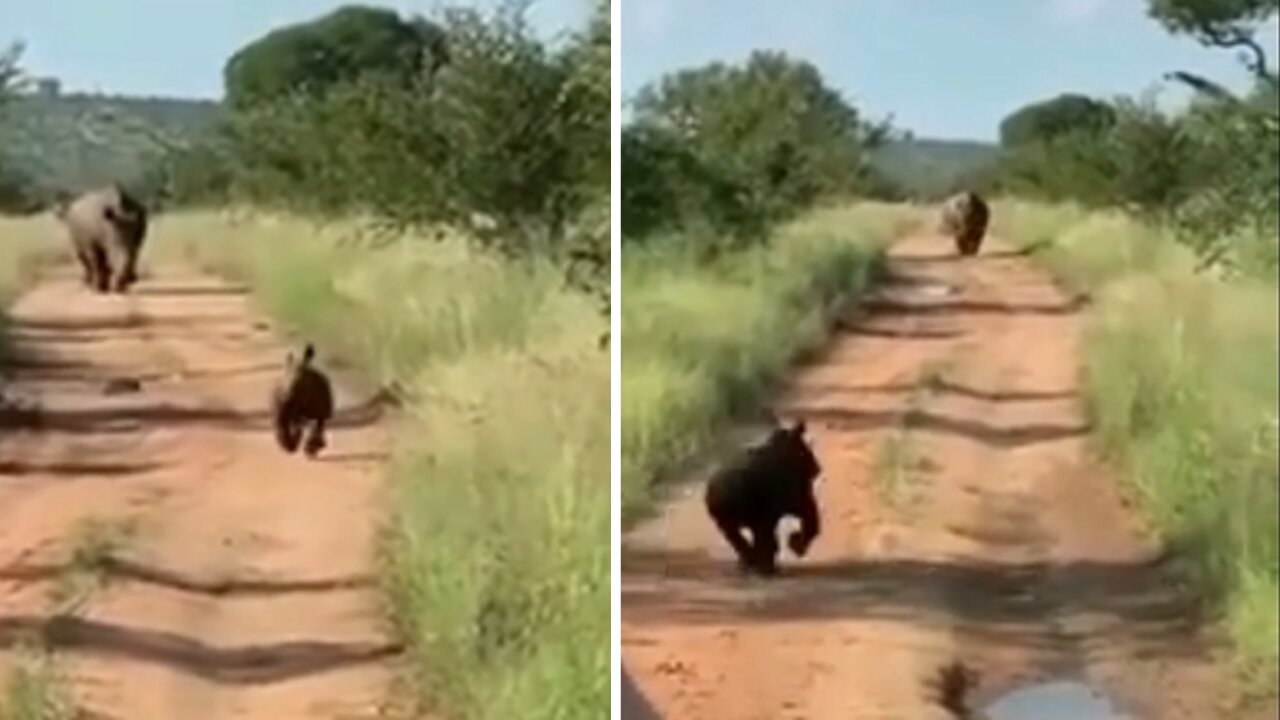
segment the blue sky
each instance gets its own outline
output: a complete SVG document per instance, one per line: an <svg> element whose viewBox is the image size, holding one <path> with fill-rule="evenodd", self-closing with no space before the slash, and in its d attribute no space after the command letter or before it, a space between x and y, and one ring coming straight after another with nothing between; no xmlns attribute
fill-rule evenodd
<svg viewBox="0 0 1280 720"><path fill-rule="evenodd" d="M5 0L0 47L15 39L26 42L23 65L32 74L60 77L65 89L130 94L216 98L222 93L221 72L225 60L239 47L277 26L309 19L348 3L332 0ZM577 26L586 15L586 0L535 0L530 11L530 19L545 35ZM392 2L373 1L366 3L430 15L441 4L435 0L396 0ZM493 7L491 2L459 0L447 4Z"/></svg>
<svg viewBox="0 0 1280 720"><path fill-rule="evenodd" d="M1136 95L1159 83L1162 73L1176 69L1197 72L1239 89L1248 78L1231 52L1203 48L1189 38L1174 38L1145 16L1145 0L762 0L621 0L622 82L624 103L640 87L672 70L717 60L738 61L755 49L781 49L813 62L846 97L877 118L893 113L896 125L926 137L993 140L1001 118L1024 103L1070 90L1097 96ZM1178 104L1187 94L1172 86L1160 94L1161 103ZM1279 54L1273 23L1268 44L1273 66Z"/></svg>

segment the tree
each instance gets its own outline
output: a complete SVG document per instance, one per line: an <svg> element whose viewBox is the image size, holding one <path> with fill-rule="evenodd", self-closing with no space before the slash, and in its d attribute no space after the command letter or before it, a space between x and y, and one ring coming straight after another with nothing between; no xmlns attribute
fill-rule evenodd
<svg viewBox="0 0 1280 720"><path fill-rule="evenodd" d="M589 23L558 49L539 41L525 20L522 6L507 5L490 14L464 8L447 9L438 17L442 36L448 38L448 61L435 71L407 77L376 70L336 80L321 92L291 92L269 101L248 102L232 112L229 125L236 191L259 201L283 203L311 212L368 212L395 225L469 224L483 242L507 252L542 254L593 262L607 278L608 223L599 223L600 207L608 209L609 151L609 20L607 3L598 2Z"/></svg>
<svg viewBox="0 0 1280 720"><path fill-rule="evenodd" d="M13 42L0 53L0 105L9 100L22 86L24 82L24 76L20 66L20 59L25 47L20 42Z"/></svg>
<svg viewBox="0 0 1280 720"><path fill-rule="evenodd" d="M1173 218L1183 240L1199 255L1202 268L1250 269L1260 276L1273 278L1280 255L1275 238L1280 237L1280 172L1274 160L1280 151L1280 111L1277 107L1280 85L1276 72L1270 68L1265 47L1258 39L1259 31L1280 12L1280 0L1148 0L1148 13L1172 33L1190 35L1206 46L1240 50L1243 63L1255 78L1251 91L1241 97L1198 75L1183 71L1170 72L1166 77L1188 85L1201 96L1181 121L1182 130L1194 150L1190 174L1197 179L1196 189L1176 211Z"/></svg>
<svg viewBox="0 0 1280 720"><path fill-rule="evenodd" d="M1009 148L1050 141L1062 136L1080 133L1100 133L1112 127L1116 121L1116 110L1108 104L1079 94L1065 93L1053 98L1029 104L1011 113L1001 122L999 130L1001 144Z"/></svg>
<svg viewBox="0 0 1280 720"><path fill-rule="evenodd" d="M816 67L778 52L758 51L738 67L719 63L671 74L641 91L635 103L635 123L663 133L691 157L684 164L706 178L715 178L714 194L745 202L744 218L779 219L823 195L855 192L867 178L868 151L883 141L888 127L868 122L824 81Z"/></svg>
<svg viewBox="0 0 1280 720"><path fill-rule="evenodd" d="M597 0L594 4L585 30L575 35L564 54L563 60L569 68L562 104L565 111L561 116L580 136L571 145L575 153L574 162L578 169L577 173L586 184L598 189L608 188L610 180L609 138L611 111L611 33L608 0Z"/></svg>
<svg viewBox="0 0 1280 720"><path fill-rule="evenodd" d="M624 241L641 240L659 231L705 224L711 237L707 243L731 244L740 239L759 239L763 230L763 220L746 201L746 190L741 184L720 175L697 158L688 146L668 130L645 124L634 124L622 130L620 154L622 167L621 223Z"/></svg>
<svg viewBox="0 0 1280 720"><path fill-rule="evenodd" d="M488 19L474 10L456 9L446 13L445 23L451 42L451 62L439 75L429 112L440 135L450 142L443 163L434 170L443 177L450 194L446 209L452 219L465 219L470 213L481 213L497 221L492 241L510 250L532 250L531 243L559 241L567 221L584 199L575 172L582 166L572 147L576 142L597 148L607 147L607 130L591 132L578 123L591 114L575 114L574 93L569 92L574 70L564 57L556 56L532 33L521 10L505 10ZM579 128L587 135L574 137Z"/></svg>
<svg viewBox="0 0 1280 720"><path fill-rule="evenodd" d="M565 240L565 255L570 262L570 282L596 297L603 312L607 315L610 307L610 202L611 34L610 3L606 0L595 0L585 29L573 38L561 59L568 67L568 75L561 97L560 134L569 151L569 171L573 180L573 186L562 201L571 206L578 215Z"/></svg>
<svg viewBox="0 0 1280 720"><path fill-rule="evenodd" d="M228 103L239 110L258 102L272 101L296 91L318 97L339 83L370 74L380 74L409 85L423 75L431 76L445 64L449 57L444 29L421 18L404 21L394 11L364 6L345 6L315 20L274 30L236 52L224 66L224 83Z"/></svg>
<svg viewBox="0 0 1280 720"><path fill-rule="evenodd" d="M5 130L5 112L9 103L25 84L25 77L21 68L20 62L24 47L20 42L14 42L0 52L0 143L4 142ZM0 166L0 209L14 211L28 211L33 209L34 198L31 189L31 180L26 174L8 166Z"/></svg>
<svg viewBox="0 0 1280 720"><path fill-rule="evenodd" d="M1267 54L1256 36L1264 23L1280 12L1280 0L1148 0L1148 14L1172 33L1190 35L1206 46L1241 50L1244 64L1256 79L1273 87L1277 87L1277 76L1269 68ZM1174 79L1186 82L1198 90L1203 90L1208 81L1185 72L1179 72L1169 75Z"/></svg>

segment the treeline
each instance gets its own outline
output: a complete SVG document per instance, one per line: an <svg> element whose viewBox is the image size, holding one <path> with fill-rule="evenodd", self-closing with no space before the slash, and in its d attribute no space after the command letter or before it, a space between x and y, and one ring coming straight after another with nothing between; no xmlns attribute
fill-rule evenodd
<svg viewBox="0 0 1280 720"><path fill-rule="evenodd" d="M81 93L58 95L35 93L14 97L4 116L5 143L0 146L0 165L5 171L12 191L0 199L0 212L23 214L43 210L60 191L71 190L118 179L148 198L156 196L163 177L157 166L169 152L204 134L216 122L221 105L213 101L137 97Z"/></svg>
<svg viewBox="0 0 1280 720"><path fill-rule="evenodd" d="M23 78L19 64L22 48L20 44L15 43L0 52L0 144L12 141L12 129L8 117L11 104L22 84ZM25 210L26 200L28 193L29 179L8 163L0 163L0 210Z"/></svg>
<svg viewBox="0 0 1280 720"><path fill-rule="evenodd" d="M826 83L815 66L782 53L761 51L738 65L716 63L670 75L643 89L633 103L633 120L622 130L622 167L621 220L624 242L637 242L675 232L696 240L713 255L727 245L750 243L765 237L770 227L825 197L859 195L883 197L892 194L892 187L871 163L871 152L892 136L888 123L871 121Z"/></svg>
<svg viewBox="0 0 1280 720"><path fill-rule="evenodd" d="M678 234L684 242L715 252L724 244L739 244L764 237L775 223L828 196L935 201L962 188L1050 201L1073 201L1092 208L1119 208L1176 228L1176 236L1195 250L1204 265L1271 276L1276 273L1280 213L1276 158L1280 151L1277 117L1277 78L1256 35L1275 14L1280 0L1147 0L1148 14L1171 32L1192 36L1207 45L1242 52L1256 85L1240 98L1193 73L1169 72L1168 79L1192 86L1197 96L1187 109L1175 115L1159 110L1151 98L1100 99L1069 93L1030 104L1006 117L1000 127L1000 146L986 159L980 147L971 152L972 169L927 183L907 183L885 163L903 162L904 153L887 151L910 146L885 122L872 122L827 85L816 67L778 52L758 52L739 65L718 63L670 74L640 91L633 104L633 117L622 132L622 228L625 243Z"/></svg>
<svg viewBox="0 0 1280 720"><path fill-rule="evenodd" d="M1169 72L1167 79L1189 85L1196 93L1188 107L1177 114L1160 111L1151 98L1098 99L1070 92L1030 104L1006 116L1000 127L1001 149L996 162L965 179L968 185L987 192L1052 201L1072 201L1091 208L1120 208L1157 223L1172 225L1177 237L1198 254L1202 265L1274 279L1277 271L1277 238L1280 234L1280 129L1276 75L1267 65L1265 51L1253 38L1280 6L1279 0L1217 1L1149 0L1148 13L1172 32L1190 34L1210 46L1243 50L1255 86L1241 97L1203 78L1184 71Z"/></svg>

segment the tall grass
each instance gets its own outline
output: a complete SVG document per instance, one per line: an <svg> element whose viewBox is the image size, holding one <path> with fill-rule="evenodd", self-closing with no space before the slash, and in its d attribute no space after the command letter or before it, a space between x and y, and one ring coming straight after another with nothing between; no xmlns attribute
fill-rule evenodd
<svg viewBox="0 0 1280 720"><path fill-rule="evenodd" d="M591 299L566 290L558 269L537 260L518 264L477 251L462 238L391 237L370 245L357 224L318 227L289 217L186 213L165 218L155 232L170 256L180 255L248 283L267 312L293 331L350 360L380 382L396 382L414 399L397 431L399 440L389 471L392 501L382 557L393 623L409 642L413 681L422 699L456 718L588 719L607 713L609 680L609 356L595 344L605 326Z"/></svg>
<svg viewBox="0 0 1280 720"><path fill-rule="evenodd" d="M69 247L62 243L63 238L56 223L51 217L31 218L12 218L0 216L0 308L6 309L37 275L38 268L65 253L69 254ZM0 311L0 359L7 355L6 313Z"/></svg>
<svg viewBox="0 0 1280 720"><path fill-rule="evenodd" d="M0 363L8 356L7 309L20 293L31 285L43 265L55 260L68 251L56 223L51 217L31 218L13 218L0 216ZM50 655L29 645L21 645L11 651L11 660L0 689L0 720L69 720L75 716L76 709L68 691L66 680ZM0 377L0 405L4 404L4 385Z"/></svg>
<svg viewBox="0 0 1280 720"><path fill-rule="evenodd" d="M50 654L33 646L21 646L15 653L14 663L0 691L0 720L75 720L80 715L69 690L69 679Z"/></svg>
<svg viewBox="0 0 1280 720"><path fill-rule="evenodd" d="M1041 253L1047 264L1069 282L1094 294L1094 311L1086 339L1086 391L1100 449L1123 470L1153 526L1192 560L1192 576L1198 587L1222 609L1248 689L1275 694L1280 623L1277 612L1280 530L1278 511L1277 429L1280 356L1276 287L1247 279L1225 282L1192 273L1192 257L1161 230L1118 215L1086 215L1070 209L1042 207L1024 203L1000 203L994 211L1004 235L1017 239L1041 237L1051 242Z"/></svg>
<svg viewBox="0 0 1280 720"><path fill-rule="evenodd" d="M780 229L770 244L740 252L707 265L695 262L691 248L701 244L678 237L655 240L639 248L626 248L623 260L622 431L622 510L628 518L647 504L649 484L674 464L703 449L734 414L759 403L768 388L799 354L825 341L828 315L835 304L859 293L873 276L884 244L918 218L910 207L868 204L818 210Z"/></svg>

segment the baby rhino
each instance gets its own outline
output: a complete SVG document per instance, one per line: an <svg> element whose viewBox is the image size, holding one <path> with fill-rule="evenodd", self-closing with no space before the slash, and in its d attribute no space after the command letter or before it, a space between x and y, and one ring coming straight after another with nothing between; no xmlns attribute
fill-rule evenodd
<svg viewBox="0 0 1280 720"><path fill-rule="evenodd" d="M814 492L814 483L820 473L820 465L805 439L805 422L799 421L789 428L776 428L764 443L748 450L730 464L719 470L708 482L705 497L707 511L738 556L740 569L768 576L775 574L778 553L777 528L783 516L795 516L802 526L788 537L788 546L797 557L803 557L820 531L819 514ZM744 534L744 529L750 532L749 540Z"/></svg>
<svg viewBox="0 0 1280 720"><path fill-rule="evenodd" d="M326 446L325 427L334 412L334 400L330 382L326 375L313 366L315 348L309 343L305 345L300 361L290 352L286 359L284 375L273 389L272 408L276 439L281 448L290 454L296 451L306 431L306 437L303 449L308 458L313 458Z"/></svg>

